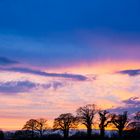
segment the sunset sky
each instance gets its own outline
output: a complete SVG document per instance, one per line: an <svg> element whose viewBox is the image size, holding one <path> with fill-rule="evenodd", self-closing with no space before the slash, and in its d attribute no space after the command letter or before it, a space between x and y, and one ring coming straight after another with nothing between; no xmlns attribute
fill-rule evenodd
<svg viewBox="0 0 140 140"><path fill-rule="evenodd" d="M108 109L118 113L127 110L131 115L140 109L140 23L140 0L0 0L0 128L4 130L12 130L21 129L27 120L34 118L36 119L41 117L46 118L51 121L60 114L69 112L74 113L78 107L93 103L104 109Z"/></svg>

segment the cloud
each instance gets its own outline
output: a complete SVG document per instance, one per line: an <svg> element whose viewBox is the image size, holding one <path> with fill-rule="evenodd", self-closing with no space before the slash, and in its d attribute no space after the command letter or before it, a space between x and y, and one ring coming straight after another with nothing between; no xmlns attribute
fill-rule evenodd
<svg viewBox="0 0 140 140"><path fill-rule="evenodd" d="M61 82L57 81L53 81L51 82L47 83L49 84L40 84L41 87L45 89L50 89L51 88L55 90L57 90L57 89L62 87L66 85L65 84Z"/></svg>
<svg viewBox="0 0 140 140"><path fill-rule="evenodd" d="M87 77L79 74L75 74L61 73L62 74L58 73L49 73L38 70L35 70L27 68L19 68L16 67L12 68L0 68L0 70L3 70L17 72L24 73L33 74L41 76L50 77L59 77L64 78L71 79L79 81L83 81L87 80Z"/></svg>
<svg viewBox="0 0 140 140"><path fill-rule="evenodd" d="M56 90L60 87L63 87L64 85L64 84L60 82L54 81L52 85L55 90Z"/></svg>
<svg viewBox="0 0 140 140"><path fill-rule="evenodd" d="M135 69L137 70L127 70L119 71L116 73L125 74L126 74L130 76L135 76L140 75L140 69Z"/></svg>
<svg viewBox="0 0 140 140"><path fill-rule="evenodd" d="M7 82L0 82L0 92L3 93L13 93L26 92L30 91L32 89L36 88L36 84L32 82L28 81L11 81Z"/></svg>
<svg viewBox="0 0 140 140"><path fill-rule="evenodd" d="M65 85L61 82L57 81L52 81L48 83L42 84L33 82L26 80L24 81L12 81L4 82L0 82L0 93L8 93L6 94L13 93L17 93L28 92L35 89L43 88L45 90L53 88L51 89L56 90L59 88L64 86Z"/></svg>
<svg viewBox="0 0 140 140"><path fill-rule="evenodd" d="M123 100L122 103L126 104L124 106L116 107L118 108L109 109L114 112L120 112L118 113L125 111L127 111L132 114L133 113L138 112L136 111L140 111L140 99L139 101L140 98L138 97L132 97L126 100Z"/></svg>
<svg viewBox="0 0 140 140"><path fill-rule="evenodd" d="M8 65L17 64L18 62L5 57L0 57L0 65Z"/></svg>
<svg viewBox="0 0 140 140"><path fill-rule="evenodd" d="M123 101L123 103L134 106L140 106L140 102L139 97L132 97L128 99Z"/></svg>

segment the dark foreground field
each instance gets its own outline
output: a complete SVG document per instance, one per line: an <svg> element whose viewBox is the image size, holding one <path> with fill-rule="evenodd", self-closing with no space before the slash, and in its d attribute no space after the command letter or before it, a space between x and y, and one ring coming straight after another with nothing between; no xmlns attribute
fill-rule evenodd
<svg viewBox="0 0 140 140"><path fill-rule="evenodd" d="M95 133L90 136L91 137L87 136L87 133L80 131L79 131L72 135L69 135L66 139L66 137L64 138L62 134L58 133L47 133L41 136L37 134L39 133L34 133L34 135L31 135L31 133L22 133L25 131L17 131L15 132L9 132L1 133L0 136L0 140L140 140L140 131L124 131L122 137L119 137L118 133L110 132L110 135L106 133L105 137L101 137L99 133Z"/></svg>
<svg viewBox="0 0 140 140"><path fill-rule="evenodd" d="M102 137L98 134L95 134L89 137L85 136L87 135L83 133L78 133L74 135L70 136L67 138L62 137L62 135L58 134L51 134L42 136L42 138L41 138L37 136L32 137L31 135L27 135L29 136L25 135L18 134L14 135L16 134L10 135L5 135L2 139L2 136L0 140L140 140L140 132L131 132L127 131L129 132L125 132L122 137L119 137L117 134L113 133L109 136Z"/></svg>
<svg viewBox="0 0 140 140"><path fill-rule="evenodd" d="M66 138L68 139L60 138L21 138L17 139L13 138L7 139L0 139L1 140L140 140L140 137L135 137L127 138L129 137L119 138L97 138L93 137L89 138L84 137L86 138Z"/></svg>

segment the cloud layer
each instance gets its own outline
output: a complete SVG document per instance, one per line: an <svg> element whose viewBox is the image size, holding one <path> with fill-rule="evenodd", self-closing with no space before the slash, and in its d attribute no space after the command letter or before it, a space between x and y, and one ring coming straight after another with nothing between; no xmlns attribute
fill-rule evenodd
<svg viewBox="0 0 140 140"><path fill-rule="evenodd" d="M116 73L125 74L126 74L130 76L135 76L140 75L140 69L137 69L133 70L125 70L119 71Z"/></svg>
<svg viewBox="0 0 140 140"><path fill-rule="evenodd" d="M54 77L63 78L75 80L79 81L83 81L87 80L87 77L83 75L77 74L61 73L63 74L55 73L49 73L38 70L35 70L27 68L20 68L14 67L16 68L0 68L0 70L10 71L15 72L25 73L37 75L41 76L50 77Z"/></svg>
<svg viewBox="0 0 140 140"><path fill-rule="evenodd" d="M28 81L12 81L8 82L0 82L0 92L3 93L17 93L22 92L20 93L24 92L28 92L32 89L36 88L36 84L32 82Z"/></svg>
<svg viewBox="0 0 140 140"><path fill-rule="evenodd" d="M14 96L14 94L21 93L29 93L33 91L31 90L39 90L40 88L46 90L50 89L51 87L53 90L57 90L57 89L62 87L65 85L61 82L57 81L53 81L46 83L43 84L37 83L31 81L25 80L27 81L12 81L4 82L0 82L0 93L5 94L11 95L10 94Z"/></svg>

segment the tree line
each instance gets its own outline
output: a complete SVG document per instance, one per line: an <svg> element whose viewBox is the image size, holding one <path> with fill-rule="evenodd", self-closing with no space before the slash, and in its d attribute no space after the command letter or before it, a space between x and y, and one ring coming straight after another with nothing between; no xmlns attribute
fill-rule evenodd
<svg viewBox="0 0 140 140"><path fill-rule="evenodd" d="M76 115L75 116L71 113L67 113L61 114L56 118L54 119L52 131L58 131L58 130L62 132L64 138L68 138L70 130L77 129L78 125L82 124L83 125L84 125L87 131L87 137L91 138L93 126L96 123L97 123L98 127L98 128L100 131L100 137L103 138L105 137L105 129L109 126L110 126L114 127L117 131L120 138L123 137L123 132L126 128L128 129L135 130L140 132L140 111L135 113L134 117L131 120L128 116L128 112L126 111L125 111L120 114L111 113L109 112L110 111L97 109L96 105L92 104L87 104L89 105L86 105L77 109L76 111ZM36 132L38 132L41 138L47 130L49 130L48 124L46 119L41 118L41 119L29 119L23 127L22 129L25 133L27 131L31 133L31 138L35 138ZM98 115L99 120L96 122L94 122L95 115Z"/></svg>

